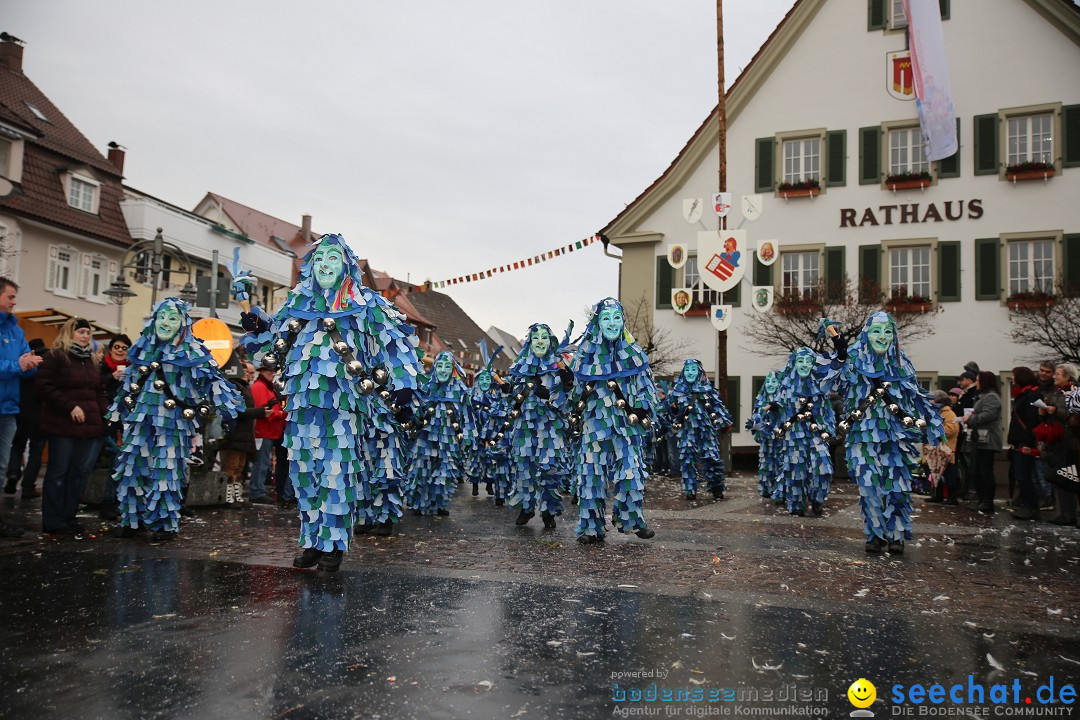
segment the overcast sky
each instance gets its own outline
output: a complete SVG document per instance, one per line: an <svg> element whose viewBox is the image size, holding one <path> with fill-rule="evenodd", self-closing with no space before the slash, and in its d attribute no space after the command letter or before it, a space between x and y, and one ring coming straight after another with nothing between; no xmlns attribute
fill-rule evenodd
<svg viewBox="0 0 1080 720"><path fill-rule="evenodd" d="M298 225L304 212L312 215L316 232L340 232L375 267L412 282L446 279L523 259L587 237L603 227L660 175L716 103L715 1L711 0L467 0L279 2L6 0L1 29L25 40L24 72L101 151L114 140L127 147L126 183L189 210L210 190ZM568 319L584 322L584 307L617 292L618 265L598 244L547 263L448 291L481 327L498 326L520 337L533 321L562 329ZM724 4L726 77L729 86L793 4L793 0L729 0Z"/></svg>

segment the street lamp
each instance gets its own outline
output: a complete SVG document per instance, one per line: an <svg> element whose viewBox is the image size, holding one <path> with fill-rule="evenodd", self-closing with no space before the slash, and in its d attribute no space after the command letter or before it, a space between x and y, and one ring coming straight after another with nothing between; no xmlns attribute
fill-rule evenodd
<svg viewBox="0 0 1080 720"><path fill-rule="evenodd" d="M163 257L169 257L181 264L177 269L169 268L168 272L184 272L187 276L188 280L178 294L181 300L192 304L196 297L196 291L191 281L192 262L181 248L163 240L163 229L159 227L153 240L143 240L136 243L129 248L123 257L118 278L103 293L115 304L122 305L137 294L131 290L131 285L125 280L125 270L131 268L140 273L151 275L152 285L151 308L156 304L159 280L163 269Z"/></svg>

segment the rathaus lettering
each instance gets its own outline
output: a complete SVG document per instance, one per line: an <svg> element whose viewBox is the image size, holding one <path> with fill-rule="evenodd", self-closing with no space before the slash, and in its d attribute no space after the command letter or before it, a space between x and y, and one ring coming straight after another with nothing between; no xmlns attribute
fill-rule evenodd
<svg viewBox="0 0 1080 720"><path fill-rule="evenodd" d="M923 205L918 203L878 206L876 210L868 207L858 217L856 208L840 208L840 227L854 227L917 223L951 221L961 220L964 216L966 203L967 218L973 220L981 218L984 212L981 199L973 199L969 201L947 201L941 204L941 209L936 202Z"/></svg>

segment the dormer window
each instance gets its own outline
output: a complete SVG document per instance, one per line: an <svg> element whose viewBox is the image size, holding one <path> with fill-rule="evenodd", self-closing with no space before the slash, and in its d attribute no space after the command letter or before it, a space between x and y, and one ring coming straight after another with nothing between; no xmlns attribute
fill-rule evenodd
<svg viewBox="0 0 1080 720"><path fill-rule="evenodd" d="M63 183L69 206L90 213L97 214L99 208L101 183L90 176L75 172L71 172L63 176Z"/></svg>

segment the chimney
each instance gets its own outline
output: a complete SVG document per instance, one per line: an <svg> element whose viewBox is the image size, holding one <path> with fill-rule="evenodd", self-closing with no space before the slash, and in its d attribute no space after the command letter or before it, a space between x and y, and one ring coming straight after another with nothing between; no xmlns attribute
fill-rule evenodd
<svg viewBox="0 0 1080 720"><path fill-rule="evenodd" d="M108 144L108 160L116 167L118 172L123 176L124 165L126 152L125 149L114 141L113 141Z"/></svg>
<svg viewBox="0 0 1080 720"><path fill-rule="evenodd" d="M311 229L311 222L312 218L311 215L306 214L302 216L301 235L302 241L306 244L310 241Z"/></svg>
<svg viewBox="0 0 1080 720"><path fill-rule="evenodd" d="M19 39L5 32L0 33L0 65L6 66L10 70L18 73L22 73L23 48L24 43Z"/></svg>

